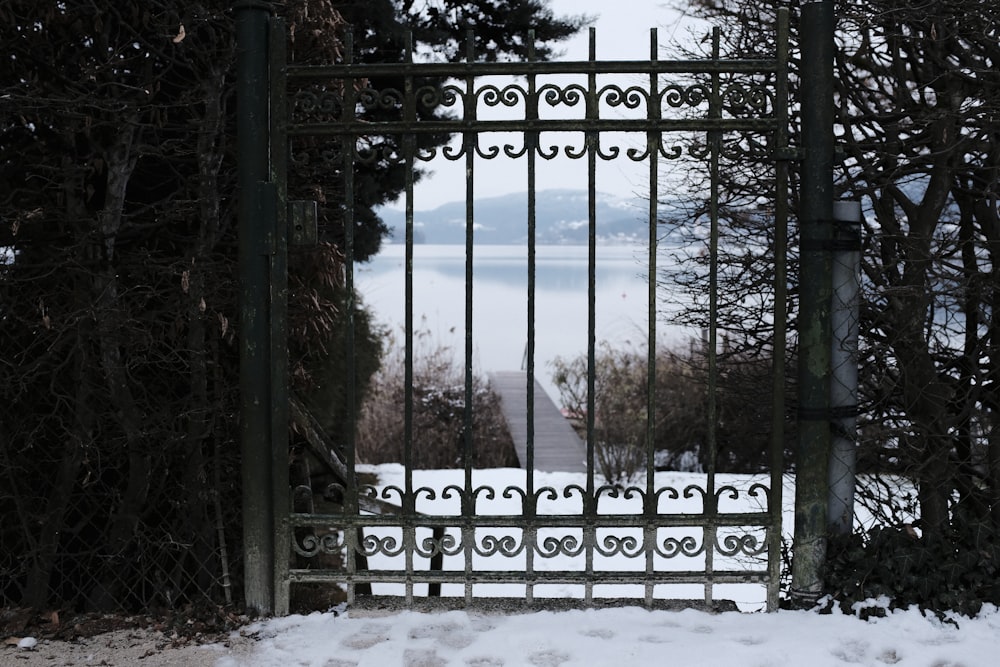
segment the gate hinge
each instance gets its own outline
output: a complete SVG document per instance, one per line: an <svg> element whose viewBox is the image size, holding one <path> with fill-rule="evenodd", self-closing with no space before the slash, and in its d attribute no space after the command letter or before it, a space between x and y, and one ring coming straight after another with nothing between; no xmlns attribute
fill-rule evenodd
<svg viewBox="0 0 1000 667"><path fill-rule="evenodd" d="M290 246L303 246L316 245L318 241L318 219L317 202L309 200L292 200L287 203L288 237Z"/></svg>

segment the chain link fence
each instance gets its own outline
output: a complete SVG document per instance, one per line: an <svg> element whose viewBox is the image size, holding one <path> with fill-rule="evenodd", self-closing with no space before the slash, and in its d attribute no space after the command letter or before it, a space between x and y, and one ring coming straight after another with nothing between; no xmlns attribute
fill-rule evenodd
<svg viewBox="0 0 1000 667"><path fill-rule="evenodd" d="M183 609L205 605L241 605L243 587L239 391L235 120L235 29L232 0L180 3L170 0L75 3L41 3L16 0L0 9L0 31L13 36L0 72L0 266L0 606L123 612ZM291 257L289 346L302 362L292 369L294 388L316 393L317 377L341 377L320 363L337 343L333 326L342 307L343 260L331 242ZM343 20L332 2L274 3L294 28L290 46L296 59L327 62L338 58ZM340 385L326 381L327 393L335 394Z"/></svg>
<svg viewBox="0 0 1000 667"><path fill-rule="evenodd" d="M95 343L84 338L74 342L78 349L20 366L7 375L3 391L0 511L0 605L101 611L174 610L187 605L232 603L238 597L240 564L239 445L235 438L234 393L220 377L206 386L209 406L200 406L185 384L192 374L182 363L169 367L167 355L151 364L134 359L128 364L130 390L151 394L142 405L134 433L124 429L120 405L111 399L100 363L79 349ZM71 334L61 324L53 324L55 343ZM64 294L50 288L45 295L46 302L56 304ZM228 360L217 357L209 363L221 373ZM137 351L123 341L122 348L132 355ZM5 350L11 353L10 338L5 337ZM173 358L187 356L179 349Z"/></svg>
<svg viewBox="0 0 1000 667"><path fill-rule="evenodd" d="M0 308L0 605L104 611L134 611L236 601L240 567L239 474L236 429L237 356L233 154L229 145L233 38L229 2L208 2L195 8L159 0L152 2L96 3L5 3L0 20L10 51L0 71Z"/></svg>

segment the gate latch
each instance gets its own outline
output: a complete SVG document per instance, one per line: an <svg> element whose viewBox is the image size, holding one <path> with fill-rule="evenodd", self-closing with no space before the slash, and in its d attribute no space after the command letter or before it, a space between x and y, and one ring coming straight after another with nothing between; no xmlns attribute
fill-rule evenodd
<svg viewBox="0 0 1000 667"><path fill-rule="evenodd" d="M287 205L288 237L290 246L309 246L318 244L318 221L317 202L310 200L290 200Z"/></svg>

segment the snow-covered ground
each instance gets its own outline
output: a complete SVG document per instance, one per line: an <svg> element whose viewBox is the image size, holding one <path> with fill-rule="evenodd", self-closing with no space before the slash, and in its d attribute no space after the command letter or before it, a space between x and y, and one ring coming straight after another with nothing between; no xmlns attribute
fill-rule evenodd
<svg viewBox="0 0 1000 667"><path fill-rule="evenodd" d="M650 611L636 607L609 609L526 613L506 615L471 611L431 613L405 612L378 615L349 610L267 620L245 628L241 634L256 641L241 641L220 652L215 667L317 666L336 667L355 665L423 667L456 666L685 665L801 665L811 667L842 665L907 665L933 667L984 667L1000 664L1000 610L989 606L976 619L958 618L949 623L915 610L891 612L886 618L863 621L851 615L802 612L708 614L700 611ZM499 492L477 509L484 514L517 513L518 493L504 499L502 488L524 484L524 470L477 471L473 485L489 485ZM452 484L462 485L460 471L416 471L413 486L443 489ZM745 610L762 607L763 588L719 592L719 596L737 600ZM580 497L558 495L548 506L539 505L539 513L561 514L579 511ZM582 478L563 473L537 473L536 487L550 486L559 489L582 482ZM381 488L403 488L402 467L382 466L374 469ZM672 473L657 473L656 485L682 489L704 477ZM417 511L452 514L456 498L429 500L426 493ZM698 493L685 499L682 495L660 511L700 512ZM625 498L602 498L601 513L631 511ZM745 490L764 479L720 475L720 482ZM544 564L547 569L574 569L574 557L558 555ZM637 561L623 556L608 565L608 569L630 570ZM791 526L792 487L785 483L786 526ZM569 587L548 592L553 597L579 597L580 590ZM517 585L510 585L492 595L518 595ZM760 503L762 498L740 493L743 503ZM390 558L371 567L391 567ZM488 569L497 566L488 559L479 562ZM622 590L622 598L635 593Z"/></svg>
<svg viewBox="0 0 1000 667"><path fill-rule="evenodd" d="M838 667L852 665L923 667L989 667L1000 664L1000 611L990 607L974 619L957 618L957 626L912 610L865 622L844 614L824 615L801 611L781 611L773 614L732 612L714 615L695 611L666 612L626 608L584 611L546 612L504 616L479 615L458 611L436 614L409 612L375 618L322 613L269 620L244 629L260 639L241 653L221 656L215 667L340 667L539 666L636 667L649 665Z"/></svg>
<svg viewBox="0 0 1000 667"><path fill-rule="evenodd" d="M223 642L195 646L150 629L125 630L72 641L40 640L32 651L0 644L0 665L14 667L48 667L59 665L122 667L444 667L542 666L641 667L652 665L778 667L835 667L899 665L905 667L992 667L1000 662L1000 611L990 606L975 619L957 618L957 625L911 611L891 613L889 617L865 622L851 616L782 611L773 614L733 612L715 615L694 611L668 612L631 608L510 615L485 615L456 611L439 614L408 612L378 617L325 613L273 619L249 625Z"/></svg>

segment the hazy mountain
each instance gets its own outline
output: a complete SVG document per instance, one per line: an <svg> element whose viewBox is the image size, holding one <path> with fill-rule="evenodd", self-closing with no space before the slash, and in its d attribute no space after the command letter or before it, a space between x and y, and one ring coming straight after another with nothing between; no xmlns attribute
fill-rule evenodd
<svg viewBox="0 0 1000 667"><path fill-rule="evenodd" d="M536 240L540 245L565 245L586 244L588 237L588 198L585 190L555 189L536 192ZM474 239L477 244L525 244L528 238L527 219L527 192L475 200L474 208ZM598 239L604 243L625 243L642 242L648 239L647 222L648 202L637 198L625 198L598 192L595 200ZM414 212L414 237L416 242L434 244L460 244L465 242L465 201L455 201L433 209ZM403 243L405 224L404 211L384 207L379 213L391 230L393 243Z"/></svg>

